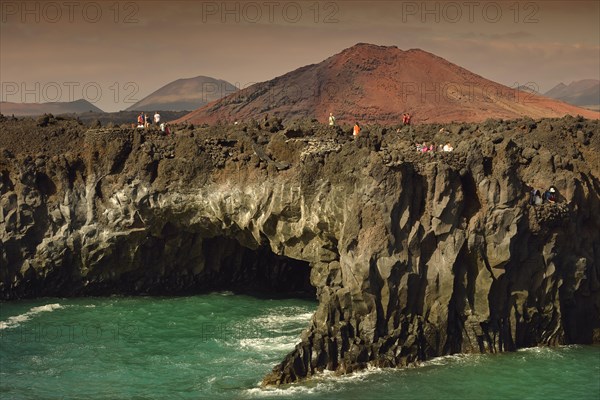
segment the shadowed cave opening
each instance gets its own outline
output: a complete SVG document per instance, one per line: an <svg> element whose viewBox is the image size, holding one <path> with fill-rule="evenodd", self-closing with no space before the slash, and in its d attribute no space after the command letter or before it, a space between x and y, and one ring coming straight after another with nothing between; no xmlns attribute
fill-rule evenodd
<svg viewBox="0 0 600 400"><path fill-rule="evenodd" d="M267 243L254 246L244 246L236 239L224 236L207 237L199 232L183 231L168 223L159 234L147 234L140 240L133 240L129 237L123 237L108 247L94 254L94 262L86 275L82 276L80 272L83 268L77 253L66 253L63 265L53 269L43 277L36 279L31 268L27 271L26 279L30 279L30 285L21 287L16 291L8 293L7 298L24 298L62 296L66 297L119 295L170 296L185 296L225 291L265 298L292 298L316 300L316 288L310 284L311 266L309 262L275 254Z"/></svg>
<svg viewBox="0 0 600 400"><path fill-rule="evenodd" d="M220 291L231 291L237 294L248 294L256 297L279 298L297 298L316 299L316 289L310 283L311 264L307 262L275 254L267 244L263 244L254 249L242 245L235 239L223 236L205 238L196 233L178 231L165 235L164 229L162 237L149 236L141 246L133 263L140 266L121 275L118 280L119 292L129 294L158 295L192 295Z"/></svg>
<svg viewBox="0 0 600 400"><path fill-rule="evenodd" d="M233 239L225 237L216 237L203 240L203 250L207 280L213 289L222 290L229 290L239 293L250 294L256 296L281 297L295 297L316 299L316 290L310 283L310 274L311 268L308 262L274 254L268 245L262 245L256 249L251 249L243 246Z"/></svg>

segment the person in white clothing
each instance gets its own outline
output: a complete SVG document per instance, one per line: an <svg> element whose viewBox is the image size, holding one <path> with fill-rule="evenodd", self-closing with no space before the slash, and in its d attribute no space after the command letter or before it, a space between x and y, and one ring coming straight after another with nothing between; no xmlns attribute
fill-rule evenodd
<svg viewBox="0 0 600 400"><path fill-rule="evenodd" d="M154 123L157 125L159 125L160 121L160 114L157 112L155 112L154 117Z"/></svg>
<svg viewBox="0 0 600 400"><path fill-rule="evenodd" d="M443 151L446 152L452 152L454 150L450 143L447 143L447 144L443 146Z"/></svg>

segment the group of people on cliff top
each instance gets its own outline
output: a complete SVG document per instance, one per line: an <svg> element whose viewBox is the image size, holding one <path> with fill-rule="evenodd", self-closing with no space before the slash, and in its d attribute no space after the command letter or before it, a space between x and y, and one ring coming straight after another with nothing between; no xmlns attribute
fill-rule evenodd
<svg viewBox="0 0 600 400"><path fill-rule="evenodd" d="M410 125L411 119L411 115L408 113L404 113L402 119L403 126L404 125ZM355 138L359 136L361 128L358 122L356 122L353 128L353 137ZM335 126L336 124L336 119L332 112L330 112L328 120L329 124L329 126Z"/></svg>
<svg viewBox="0 0 600 400"><path fill-rule="evenodd" d="M532 189L530 197L530 202L529 200L530 205L540 205L546 203L555 203L557 200L556 189L553 185L547 190L542 195L540 189Z"/></svg>
<svg viewBox="0 0 600 400"><path fill-rule="evenodd" d="M156 111L152 120L149 115L142 112L140 114L137 118L137 128L144 129L148 129L153 122L155 126L160 128L161 132L168 134L170 133L167 125L163 121L161 124L161 118L160 114Z"/></svg>
<svg viewBox="0 0 600 400"><path fill-rule="evenodd" d="M358 122L356 122L353 128L353 137L356 138L359 136L361 128ZM333 113L330 113L329 116L329 126L335 126L336 122L335 115L334 117Z"/></svg>
<svg viewBox="0 0 600 400"><path fill-rule="evenodd" d="M453 152L454 148L449 142L444 145L440 144L437 146L433 143L428 145L425 141L421 144L417 143L416 148L417 152L421 153L436 152Z"/></svg>
<svg viewBox="0 0 600 400"><path fill-rule="evenodd" d="M411 116L410 113L404 113L402 119L403 126L404 125L410 125L412 116L411 118Z"/></svg>

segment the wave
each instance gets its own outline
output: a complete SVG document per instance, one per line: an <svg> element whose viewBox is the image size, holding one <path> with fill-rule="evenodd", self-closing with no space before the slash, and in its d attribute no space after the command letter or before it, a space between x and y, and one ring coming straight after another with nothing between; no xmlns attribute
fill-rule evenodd
<svg viewBox="0 0 600 400"><path fill-rule="evenodd" d="M249 397L278 397L285 396L294 397L296 396L301 397L312 394L319 393L335 392L345 390L347 384L364 381L373 375L378 375L395 371L392 369L369 366L365 369L348 374L341 375L333 371L324 371L310 378L310 380L292 384L281 387L257 387L245 390L245 394Z"/></svg>
<svg viewBox="0 0 600 400"><path fill-rule="evenodd" d="M312 317L314 313L312 312L306 312L299 314L286 315L285 312L290 310L275 310L272 314L251 319L250 322L261 326L268 329L271 328L279 328L291 324L308 323Z"/></svg>
<svg viewBox="0 0 600 400"><path fill-rule="evenodd" d="M249 338L241 339L239 345L243 349L247 349L261 352L282 351L286 350L291 351L299 341L299 337L295 336L281 336L277 337L255 338Z"/></svg>
<svg viewBox="0 0 600 400"><path fill-rule="evenodd" d="M415 367L439 366L460 364L478 364L482 359L484 355L476 353L471 354L463 353L459 353L455 354L436 357L419 363ZM407 367L412 369L412 366Z"/></svg>
<svg viewBox="0 0 600 400"><path fill-rule="evenodd" d="M58 303L54 303L41 306L33 307L28 311L22 314L16 316L10 317L5 321L0 321L0 330L12 328L19 326L20 324L29 320L29 319L37 314L44 312L51 312L58 309L62 309L64 307Z"/></svg>
<svg viewBox="0 0 600 400"><path fill-rule="evenodd" d="M241 331L245 332L245 337L239 337L236 345L242 347L240 348L261 352L267 352L292 350L299 341L299 336L310 320L313 314L312 312L306 312L306 309L290 307L273 309L269 314L252 318L246 323Z"/></svg>
<svg viewBox="0 0 600 400"><path fill-rule="evenodd" d="M230 296L235 296L235 293L231 291L219 291L217 292L211 292L210 295Z"/></svg>
<svg viewBox="0 0 600 400"><path fill-rule="evenodd" d="M517 352L521 352L539 354L546 354L550 353L553 354L560 350L567 349L574 349L581 348L581 345L563 345L551 347L549 346L543 346L523 348L518 349Z"/></svg>
<svg viewBox="0 0 600 400"><path fill-rule="evenodd" d="M334 389L333 385L326 385L318 384L312 387L304 386L290 386L286 388L255 388L247 389L245 392L248 397L277 397L288 396L292 397L297 396L301 398L307 395L317 393L330 392Z"/></svg>
<svg viewBox="0 0 600 400"><path fill-rule="evenodd" d="M547 359L556 360L565 358L564 350L573 349L576 347L559 346L557 347L551 347L542 346L536 347L517 349L517 353L526 353L526 357L531 357L539 359Z"/></svg>

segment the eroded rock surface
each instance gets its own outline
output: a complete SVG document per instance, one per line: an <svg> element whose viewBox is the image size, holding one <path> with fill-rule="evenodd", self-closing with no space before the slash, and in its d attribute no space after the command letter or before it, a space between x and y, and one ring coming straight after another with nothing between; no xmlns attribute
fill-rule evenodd
<svg viewBox="0 0 600 400"><path fill-rule="evenodd" d="M497 352L538 345L600 342L600 183L598 122L569 117L552 120L489 121L476 125L426 125L398 130L367 126L355 142L348 131L307 122L284 127L277 121L205 128L178 128L172 137L130 130L90 130L59 151L54 147L32 150L15 145L11 135L19 135L16 122L3 120L0 160L0 296L5 299L41 296L104 295L114 293L193 293L224 288L307 292L309 279L319 301L318 309L296 348L264 380L265 384L282 384L305 378L325 369L346 373L368 366L401 366L436 356L460 352ZM528 205L530 187L544 189L552 185L559 189L559 204ZM453 143L454 153L418 154L414 142Z"/></svg>

